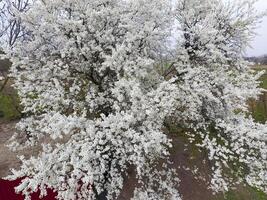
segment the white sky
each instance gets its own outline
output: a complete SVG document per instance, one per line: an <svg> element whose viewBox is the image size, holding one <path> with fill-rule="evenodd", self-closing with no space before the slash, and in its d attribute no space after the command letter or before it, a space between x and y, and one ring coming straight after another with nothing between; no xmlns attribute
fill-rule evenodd
<svg viewBox="0 0 267 200"><path fill-rule="evenodd" d="M257 56L265 54L267 54L267 17L264 17L261 24L260 24L258 29L257 30L258 35L256 36L254 40L251 44L252 48L247 50L247 53L245 53L249 56ZM267 0L259 0L259 1L257 4L257 8L259 11L263 11L267 10Z"/></svg>

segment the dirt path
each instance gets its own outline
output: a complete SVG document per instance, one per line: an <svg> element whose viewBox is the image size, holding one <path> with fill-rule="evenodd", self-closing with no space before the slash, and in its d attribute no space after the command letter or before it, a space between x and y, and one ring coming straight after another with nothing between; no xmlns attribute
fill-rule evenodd
<svg viewBox="0 0 267 200"><path fill-rule="evenodd" d="M0 122L0 178L2 178L8 175L10 169L13 168L18 167L20 163L16 156L16 154L10 151L6 146L8 139L12 136L14 132L15 122L8 123Z"/></svg>
<svg viewBox="0 0 267 200"><path fill-rule="evenodd" d="M8 141L12 136L15 132L15 127L16 121L5 123L7 122L1 122L0 120L0 178L3 178L10 174L10 170L13 168L19 168L20 164L21 164L17 156L22 155L26 156L35 155L39 150L37 147L33 148L27 148L23 151L13 152L7 147Z"/></svg>

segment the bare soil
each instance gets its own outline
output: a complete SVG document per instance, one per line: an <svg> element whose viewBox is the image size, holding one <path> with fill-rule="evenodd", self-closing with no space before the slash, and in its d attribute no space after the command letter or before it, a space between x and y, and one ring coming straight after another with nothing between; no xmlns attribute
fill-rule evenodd
<svg viewBox="0 0 267 200"><path fill-rule="evenodd" d="M20 163L16 156L16 154L8 149L7 144L8 139L11 137L14 132L14 130L15 122L9 123L0 122L0 178L2 178L8 175L10 169L18 167Z"/></svg>
<svg viewBox="0 0 267 200"><path fill-rule="evenodd" d="M0 122L0 179L5 177L10 174L10 170L13 168L17 169L20 165L21 164L19 159L18 158L19 155L25 155L26 157L32 155L36 155L36 153L40 150L37 148L28 148L22 151L14 152L10 150L7 146L8 145L8 141L12 136L15 132L15 127L16 121L8 122L9 123L1 121Z"/></svg>

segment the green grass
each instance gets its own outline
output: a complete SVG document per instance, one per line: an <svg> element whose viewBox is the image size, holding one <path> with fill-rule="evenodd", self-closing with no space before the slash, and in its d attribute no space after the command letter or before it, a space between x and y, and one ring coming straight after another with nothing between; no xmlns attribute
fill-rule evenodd
<svg viewBox="0 0 267 200"><path fill-rule="evenodd" d="M223 198L221 199L228 200L265 200L267 199L267 195L263 192L255 188L248 186L247 187L238 189L239 190L234 190L227 192Z"/></svg>
<svg viewBox="0 0 267 200"><path fill-rule="evenodd" d="M252 109L252 114L254 118L257 122L265 123L266 119L267 121L266 105L265 107L266 102L264 101L258 101L254 103L253 102Z"/></svg>
<svg viewBox="0 0 267 200"><path fill-rule="evenodd" d="M267 71L260 79L261 83L261 87L265 89L267 89Z"/></svg>
<svg viewBox="0 0 267 200"><path fill-rule="evenodd" d="M6 94L0 93L0 118L2 118L6 120L11 120L16 119L20 117L20 113L17 109L18 105L18 98L15 96L8 95Z"/></svg>
<svg viewBox="0 0 267 200"><path fill-rule="evenodd" d="M267 92L265 92L265 93L261 95L258 101L253 101L249 102L252 113L252 115L256 121L263 123L265 123L267 119ZM267 89L267 71L260 79L261 82L260 87L264 89ZM262 70L262 68L258 67L260 68L256 68L255 70ZM266 69L265 67L264 69Z"/></svg>
<svg viewBox="0 0 267 200"><path fill-rule="evenodd" d="M267 119L267 92L266 92L262 94L257 101L253 100L249 101L250 109L252 113L252 115L256 121L261 123L265 123ZM260 82L260 87L264 89L267 89L267 66L253 66L253 69L256 71L260 71L265 70L265 74L260 78L261 84Z"/></svg>

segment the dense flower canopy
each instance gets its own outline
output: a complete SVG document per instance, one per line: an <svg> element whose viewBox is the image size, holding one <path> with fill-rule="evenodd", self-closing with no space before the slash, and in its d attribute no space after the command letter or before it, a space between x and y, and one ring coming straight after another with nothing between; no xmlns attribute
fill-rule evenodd
<svg viewBox="0 0 267 200"><path fill-rule="evenodd" d="M137 190L135 198L163 199L162 195L173 196L179 198L177 191L170 186L177 184L176 179L172 180L171 169L158 188L162 193L153 190L155 179L162 172L150 171L158 158L163 158L168 155L167 149L171 142L161 130L164 118L173 111L176 94L175 85L172 81L149 81L155 61L156 51L164 41L168 33L169 20L167 14L171 10L167 1L141 1L96 0L92 1L82 0L75 1L59 0L57 1L37 1L34 7L22 19L32 35L32 39L26 43L18 44L14 52L14 57L19 58L13 68L13 74L17 79L15 85L18 89L21 100L28 117L24 119L18 124L18 128L28 137L27 145L32 145L48 135L54 141L43 145L43 153L37 157L23 161L22 169L15 173L14 177L27 177L19 188L27 195L39 186L45 196L45 187L51 187L57 190L59 199L74 199L76 195L79 199L100 198L104 195L111 199L118 195L123 185L123 178L127 173L127 167L134 165L141 186ZM143 182L145 176L149 178L147 185ZM64 143L59 143L60 139L64 139Z"/></svg>
<svg viewBox="0 0 267 200"><path fill-rule="evenodd" d="M192 129L189 134L190 140L203 149L208 150L209 158L214 163L213 170L213 175L211 187L216 191L227 191L231 184L239 182L235 179L244 179L252 185L257 186L266 191L266 169L267 165L266 161L266 139L267 129L266 125L255 123L251 117L248 117L248 108L247 101L251 98L256 98L263 90L258 88L258 80L262 73L257 73L249 67L249 63L244 60L242 52L244 51L253 35L254 28L262 15L257 13L253 6L255 1L224 2L217 0L181 0L177 6L176 18L179 25L180 39L178 43L178 55L175 63L176 75L178 80L179 96L184 104L180 106L184 109L178 111L177 122L186 128Z"/></svg>
<svg viewBox="0 0 267 200"><path fill-rule="evenodd" d="M213 176L211 186L215 192L228 190L231 185L242 180L266 191L266 170L267 166L266 125L256 123L249 117L246 102L250 98L256 97L261 91L258 87L258 79L260 75L253 72L242 58L242 50L247 46L254 27L260 16L249 14L252 4L245 2L237 5L225 4L216 0L179 0L174 10L172 1L164 0L149 1L145 0L36 0L32 8L24 14L18 14L30 36L26 40L17 43L10 53L13 63L12 72L26 116L17 124L18 132L14 137L11 147L18 149L28 146L42 144L42 151L39 155L28 159L21 157L22 165L20 170L14 170L9 179L26 177L17 189L25 194L28 200L32 192L41 189L41 196L46 195L46 188L52 188L58 192L57 199L115 199L119 196L129 169L134 169L138 183L132 199L143 200L181 199L178 192L179 176L170 166L168 159L172 142L164 131L165 122L170 119L187 131L187 138L201 149L209 152L208 157L213 163ZM159 52L167 51L172 27L178 22L179 29L175 34L179 34L175 56L170 62L170 66L173 70L170 76L158 72L157 65Z"/></svg>

